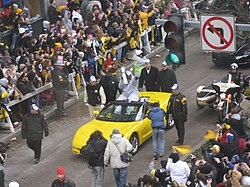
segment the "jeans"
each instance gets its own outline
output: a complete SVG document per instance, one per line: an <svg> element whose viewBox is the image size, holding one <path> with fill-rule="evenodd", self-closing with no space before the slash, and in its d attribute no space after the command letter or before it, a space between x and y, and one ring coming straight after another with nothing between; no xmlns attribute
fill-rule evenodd
<svg viewBox="0 0 250 187"><path fill-rule="evenodd" d="M158 153L158 147L159 149L160 154L164 154L165 150L165 130L163 129L155 129L157 128L153 129L152 137L153 143L153 151L154 153ZM159 146L158 144L159 142Z"/></svg>
<svg viewBox="0 0 250 187"><path fill-rule="evenodd" d="M119 48L117 51L116 58L117 60L121 60L122 58L122 48Z"/></svg>
<svg viewBox="0 0 250 187"><path fill-rule="evenodd" d="M128 171L127 167L123 168L113 168L113 172L114 172L115 179L117 186L118 187L123 187L126 183Z"/></svg>
<svg viewBox="0 0 250 187"><path fill-rule="evenodd" d="M97 167L93 167L89 170L91 170L92 182L91 187L102 187L103 185L104 171L104 167L102 166L95 166Z"/></svg>

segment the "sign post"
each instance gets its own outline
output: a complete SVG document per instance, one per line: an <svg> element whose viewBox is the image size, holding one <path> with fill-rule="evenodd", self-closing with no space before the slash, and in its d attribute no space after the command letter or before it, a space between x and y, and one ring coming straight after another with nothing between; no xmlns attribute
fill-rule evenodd
<svg viewBox="0 0 250 187"><path fill-rule="evenodd" d="M234 17L232 16L226 16L204 15L206 16L201 16L200 23L201 27L200 32L201 30L201 39L202 49L208 51L217 51L230 52L234 52L236 51L235 32L235 24Z"/></svg>

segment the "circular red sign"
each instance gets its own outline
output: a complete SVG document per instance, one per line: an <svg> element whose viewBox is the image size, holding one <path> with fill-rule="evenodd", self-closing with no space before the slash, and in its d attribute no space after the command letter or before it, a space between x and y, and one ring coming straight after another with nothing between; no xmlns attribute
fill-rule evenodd
<svg viewBox="0 0 250 187"><path fill-rule="evenodd" d="M231 45L234 37L234 34L233 29L230 23L225 19L221 17L213 17L206 20L206 21L203 26L202 31L202 36L206 44L211 48L217 50L221 50L225 49ZM206 28L207 26L211 28L220 38L222 40L225 42L225 45L221 46L222 47L215 46L210 43L209 42L205 34ZM225 23L228 27L230 31L230 38L228 42L212 25L211 22L215 20L219 20Z"/></svg>

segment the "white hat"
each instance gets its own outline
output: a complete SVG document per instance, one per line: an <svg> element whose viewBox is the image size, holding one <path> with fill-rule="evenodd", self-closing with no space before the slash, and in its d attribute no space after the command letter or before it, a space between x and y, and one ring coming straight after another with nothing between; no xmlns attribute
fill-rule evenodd
<svg viewBox="0 0 250 187"><path fill-rule="evenodd" d="M142 50L136 50L135 53L138 57L142 52Z"/></svg>
<svg viewBox="0 0 250 187"><path fill-rule="evenodd" d="M150 59L146 58L142 58L144 59L144 63L150 63Z"/></svg>
<svg viewBox="0 0 250 187"><path fill-rule="evenodd" d="M25 29L21 27L20 29L19 27L19 34L21 34L25 33Z"/></svg>
<svg viewBox="0 0 250 187"><path fill-rule="evenodd" d="M93 76L90 76L90 81L95 82L96 80L95 76L91 75Z"/></svg>
<svg viewBox="0 0 250 187"><path fill-rule="evenodd" d="M32 104L31 107L32 110L39 110L39 108L36 104Z"/></svg>
<svg viewBox="0 0 250 187"><path fill-rule="evenodd" d="M233 63L230 65L231 69L237 69L238 67L239 66L235 63Z"/></svg>
<svg viewBox="0 0 250 187"><path fill-rule="evenodd" d="M162 65L167 66L167 64L164 60L162 63Z"/></svg>
<svg viewBox="0 0 250 187"><path fill-rule="evenodd" d="M9 187L19 187L19 184L17 182L13 181L14 182L10 182L8 186Z"/></svg>
<svg viewBox="0 0 250 187"><path fill-rule="evenodd" d="M250 185L250 177L248 176L243 176L241 180L241 184L244 185Z"/></svg>
<svg viewBox="0 0 250 187"><path fill-rule="evenodd" d="M79 53L78 51L79 56L83 58L84 56L84 52L80 51Z"/></svg>
<svg viewBox="0 0 250 187"><path fill-rule="evenodd" d="M175 84L170 88L173 90L179 90L179 86L176 84Z"/></svg>
<svg viewBox="0 0 250 187"><path fill-rule="evenodd" d="M126 75L129 76L133 75L132 74L131 71L126 71Z"/></svg>

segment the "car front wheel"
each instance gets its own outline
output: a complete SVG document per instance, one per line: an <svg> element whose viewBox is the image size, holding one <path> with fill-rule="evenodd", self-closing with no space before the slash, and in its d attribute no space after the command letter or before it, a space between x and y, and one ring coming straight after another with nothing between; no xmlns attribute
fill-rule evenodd
<svg viewBox="0 0 250 187"><path fill-rule="evenodd" d="M139 148L139 140L137 134L135 134L135 133L131 135L130 140L131 145L132 143L133 149L132 153L134 156L137 152Z"/></svg>

